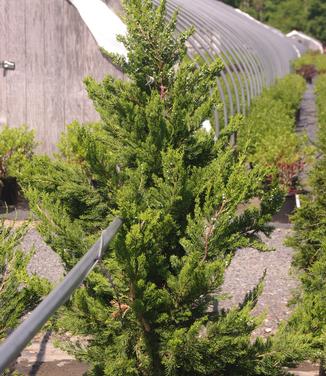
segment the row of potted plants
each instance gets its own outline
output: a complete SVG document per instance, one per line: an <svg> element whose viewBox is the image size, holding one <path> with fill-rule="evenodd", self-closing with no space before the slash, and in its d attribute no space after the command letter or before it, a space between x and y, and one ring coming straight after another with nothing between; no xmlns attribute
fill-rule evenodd
<svg viewBox="0 0 326 376"><path fill-rule="evenodd" d="M326 73L326 55L314 52L308 52L293 63L294 70L299 74L305 78L308 83L312 83L312 81L318 74L322 74Z"/></svg>
<svg viewBox="0 0 326 376"><path fill-rule="evenodd" d="M303 170L305 162L311 155L312 149L306 136L296 132L296 125L297 115L305 88L305 82L303 78L296 74L292 74L277 82L276 85L266 90L261 97L257 98L253 104L250 114L244 121L244 126L240 129L238 137L239 147L248 149L248 158L251 165L255 165L259 163L270 167L278 177L279 181L284 188L288 195L292 195L301 190L299 183L299 175Z"/></svg>

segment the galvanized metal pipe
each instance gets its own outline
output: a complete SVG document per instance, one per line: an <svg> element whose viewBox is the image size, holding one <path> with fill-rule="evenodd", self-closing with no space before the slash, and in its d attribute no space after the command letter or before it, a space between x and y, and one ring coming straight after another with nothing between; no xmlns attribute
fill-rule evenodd
<svg viewBox="0 0 326 376"><path fill-rule="evenodd" d="M122 224L121 218L116 218L102 234L100 238L67 275L61 283L39 304L25 321L15 329L11 335L0 345L0 374L18 357L20 353L32 339L46 322L54 313L57 309L67 301L76 288L78 288L88 274L100 259L104 250L108 247L108 245L119 229Z"/></svg>

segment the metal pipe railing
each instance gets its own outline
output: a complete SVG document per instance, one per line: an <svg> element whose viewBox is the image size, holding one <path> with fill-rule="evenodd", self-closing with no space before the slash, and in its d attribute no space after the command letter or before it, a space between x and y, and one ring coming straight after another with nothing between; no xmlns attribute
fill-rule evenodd
<svg viewBox="0 0 326 376"><path fill-rule="evenodd" d="M0 374L19 356L22 351L56 310L67 301L76 288L78 288L88 274L100 259L104 251L123 223L120 218L116 218L107 229L104 230L100 238L73 268L56 288L37 306L26 320L16 328L13 332L0 346Z"/></svg>

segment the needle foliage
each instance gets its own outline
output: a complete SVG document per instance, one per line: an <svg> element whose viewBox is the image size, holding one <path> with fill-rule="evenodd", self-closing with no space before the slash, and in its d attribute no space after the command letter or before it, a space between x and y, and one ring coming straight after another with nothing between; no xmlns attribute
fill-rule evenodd
<svg viewBox="0 0 326 376"><path fill-rule="evenodd" d="M264 358L270 344L250 341L251 333L258 323L249 315L255 299L227 312L212 309L219 295L225 269L238 248L251 245L263 248L256 235L260 231L268 234L270 230L266 223L282 202L282 191L272 182L269 190L264 189L264 181L271 170L258 164L249 170L244 147L241 153L231 146L229 137L241 127L242 119L235 117L217 140L202 128L203 121L210 118L216 104L216 77L223 67L219 60L206 63L187 59L186 42L194 30L176 33L177 14L167 21L165 0L156 9L150 0L131 0L124 3L128 35L120 38L128 50L128 57L108 55L123 71L129 79L123 81L108 75L101 83L87 77L85 82L89 95L101 117L101 123L82 125L75 123L70 126L60 142L60 154L54 159L36 156L26 168L21 178L33 210L40 220L39 229L47 241L62 257L69 270L115 216L122 216L124 224L100 265L90 275L61 313L57 326L86 340L66 345L77 357L91 364L88 375L171 375L277 375L281 372L275 363ZM258 207L250 205L252 198L259 201Z"/></svg>

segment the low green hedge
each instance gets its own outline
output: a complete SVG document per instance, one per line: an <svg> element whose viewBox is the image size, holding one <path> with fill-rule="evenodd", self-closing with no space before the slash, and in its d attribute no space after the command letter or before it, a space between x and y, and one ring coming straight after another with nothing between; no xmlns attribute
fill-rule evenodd
<svg viewBox="0 0 326 376"><path fill-rule="evenodd" d="M319 135L319 147L322 152L326 155L326 74L319 76L317 80L315 89L317 106L318 119Z"/></svg>
<svg viewBox="0 0 326 376"><path fill-rule="evenodd" d="M310 53L305 54L298 59L294 61L293 66L293 67L295 71L299 71L301 69L305 66L313 65L316 69L317 73L321 74L326 73L326 55L324 54L314 53L310 52Z"/></svg>
<svg viewBox="0 0 326 376"><path fill-rule="evenodd" d="M298 172L302 166L302 155L308 151L307 146L306 137L298 135L295 131L296 114L299 109L302 97L305 90L305 82L303 78L297 75L290 75L278 81L273 87L264 91L263 94L254 101L249 115L244 119L244 123L239 132L238 137L238 143L241 150L247 149L248 159L251 164L261 164L275 167L279 174L281 180L286 186L291 185L291 180Z"/></svg>

